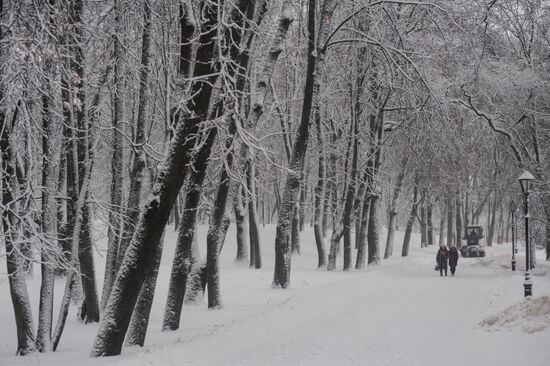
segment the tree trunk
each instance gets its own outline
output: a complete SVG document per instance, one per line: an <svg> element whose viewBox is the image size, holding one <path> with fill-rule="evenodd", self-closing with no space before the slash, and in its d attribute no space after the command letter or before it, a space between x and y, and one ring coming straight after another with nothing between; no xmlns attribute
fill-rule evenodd
<svg viewBox="0 0 550 366"><path fill-rule="evenodd" d="M300 254L300 225L299 210L300 205L298 201L293 210L292 215L291 239L291 252L296 254Z"/></svg>
<svg viewBox="0 0 550 366"><path fill-rule="evenodd" d="M418 217L419 227L420 225L421 243L421 248L424 248L428 246L427 241L427 223L426 210L423 204L420 208L420 216Z"/></svg>
<svg viewBox="0 0 550 366"><path fill-rule="evenodd" d="M324 144L320 111L320 110L316 108L315 113L315 118L317 135L318 155L318 173L317 184L314 193L314 232L318 257L318 268L326 267L326 252L324 238L325 227L323 224L324 219L323 210L324 205L323 198L326 177L325 170Z"/></svg>
<svg viewBox="0 0 550 366"><path fill-rule="evenodd" d="M375 194L371 196L370 203L370 214L369 218L368 239L368 265L374 264L378 264L380 261L380 247L379 243L380 237L380 223L379 202L379 195Z"/></svg>
<svg viewBox="0 0 550 366"><path fill-rule="evenodd" d="M149 96L150 62L151 24L151 17L152 11L149 0L144 1L143 27L141 51L141 55L137 120L134 132L134 141L132 169L130 175L130 179L126 217L123 223L122 233L119 248L117 254L117 260L116 269L119 269L123 260L126 251L132 239L133 234L136 228L141 202L141 195L146 163L143 148L145 141L145 127L148 116L147 115Z"/></svg>
<svg viewBox="0 0 550 366"><path fill-rule="evenodd" d="M282 199L276 232L275 245L275 259L273 287L287 288L290 282L291 257L290 234L292 211L295 206L305 159L309 137L309 127L315 89L315 78L321 78L321 68L317 69L318 64L322 63L323 52L316 50L316 31L315 20L316 0L309 0L308 17L308 47L306 76L301 117L294 142ZM319 44L323 43L327 36L328 29L334 9L333 0L325 0L321 12L321 20L319 30Z"/></svg>
<svg viewBox="0 0 550 366"><path fill-rule="evenodd" d="M402 257L408 256L409 252L410 242L414 222L417 215L418 203L418 190L417 186L418 182L418 178L416 176L415 179L412 206L410 214L407 223L404 238L402 249Z"/></svg>
<svg viewBox="0 0 550 366"><path fill-rule="evenodd" d="M248 262L248 242L247 235L248 231L248 226L246 218L246 212L243 203L244 188L241 186L238 187L237 194L234 199L233 205L235 216L236 231L237 247L237 252L235 262L240 263Z"/></svg>
<svg viewBox="0 0 550 366"><path fill-rule="evenodd" d="M32 313L25 278L25 273L21 270L22 260L16 247L18 239L17 234L16 204L14 195L15 171L14 154L10 139L16 123L21 105L18 101L11 121L8 121L3 105L0 105L0 142L2 186L2 225L6 253L7 269L11 298L14 311L18 342L16 355L26 355L35 351L35 344ZM0 100L4 100L3 82L0 78ZM3 6L0 0L0 20L3 13ZM0 48L0 59L3 59L2 48ZM3 37L2 31L0 27L0 41Z"/></svg>
<svg viewBox="0 0 550 366"><path fill-rule="evenodd" d="M152 265L149 270L144 281L138 297L138 300L132 314L126 340L126 345L137 345L143 347L148 326L149 318L154 297L155 290L162 253L164 238L164 233L154 254Z"/></svg>
<svg viewBox="0 0 550 366"><path fill-rule="evenodd" d="M406 156L402 159L401 168L396 181L390 208L388 226L388 231L384 256L384 260L388 258L393 255L394 233L395 233L394 224L397 214L399 199L400 193L401 195L402 186L408 161L408 156Z"/></svg>
<svg viewBox="0 0 550 366"><path fill-rule="evenodd" d="M453 245L453 226L454 212L452 199L450 196L447 200L447 241L446 245L449 247Z"/></svg>
<svg viewBox="0 0 550 366"><path fill-rule="evenodd" d="M433 219L433 208L432 203L428 203L427 208L427 234L428 246L432 246L434 244L434 240Z"/></svg>
<svg viewBox="0 0 550 366"><path fill-rule="evenodd" d="M191 97L186 106L189 113L182 117L178 124L165 161L161 168L150 196L142 210L134 235L127 250L130 255L125 255L106 308L104 319L101 323L92 350L92 356L106 356L120 354L122 345L136 300L144 280L146 270L151 267L152 259L174 202L183 183L195 143L189 136L196 136L202 121L206 120L213 86L217 78L217 52L215 48L219 14L223 1L216 4L209 2L203 4L201 31L198 41L193 79L190 92Z"/></svg>
<svg viewBox="0 0 550 366"><path fill-rule="evenodd" d="M59 134L58 128L60 124L56 123L51 98L54 93L49 93L52 89L49 81L45 81L45 90L49 95L42 95L43 120L42 153L43 157L42 172L42 209L42 232L44 237L42 245L41 266L42 271L38 327L36 342L37 349L41 352L47 352L52 350L51 339L53 316L54 282L56 255L56 208L55 192L57 192L57 174L54 163L59 160ZM45 72L51 76L51 66L47 62Z"/></svg>
<svg viewBox="0 0 550 366"><path fill-rule="evenodd" d="M94 160L92 154L84 167L84 172L81 189L78 198L75 203L74 212L75 215L74 228L71 234L71 254L70 267L66 282L65 288L55 330L52 339L53 351L57 349L62 334L64 329L73 290L76 284L80 282L78 276L79 256L79 249L81 237L82 226L85 221L83 212L85 207L90 183ZM86 136L89 131L86 131Z"/></svg>
<svg viewBox="0 0 550 366"><path fill-rule="evenodd" d="M360 230L356 261L356 269L360 269L364 268L367 259L367 255L368 233L370 213L371 197L371 193L367 190L365 190L361 214Z"/></svg>
<svg viewBox="0 0 550 366"><path fill-rule="evenodd" d="M248 202L249 226L250 245L253 249L254 261L254 268L258 269L262 268L262 261L258 221L255 203L257 199L255 168L253 161L250 161L247 171L247 183L250 196Z"/></svg>
<svg viewBox="0 0 550 366"><path fill-rule="evenodd" d="M458 195L457 193L456 204L456 215L455 213L456 220L456 246L457 248L461 248L462 244L463 231L462 222L462 204L459 193Z"/></svg>
<svg viewBox="0 0 550 366"><path fill-rule="evenodd" d="M439 232L439 238L438 245L440 246L444 245L445 224L445 221L446 214L445 212L446 204L442 205L440 205L440 213ZM447 202L446 200L445 203Z"/></svg>
<svg viewBox="0 0 550 366"><path fill-rule="evenodd" d="M123 36L123 28L122 17L124 12L123 3L119 0L115 0L114 4L115 20L115 33L113 37L114 49L114 84L112 130L111 185L110 194L110 201L111 207L109 213L108 241L103 288L100 305L100 309L103 310L110 294L113 282L116 275L117 254L120 241L122 226L122 211L123 167L124 156L123 141L123 130L125 125L124 116L124 71L123 46L120 41Z"/></svg>

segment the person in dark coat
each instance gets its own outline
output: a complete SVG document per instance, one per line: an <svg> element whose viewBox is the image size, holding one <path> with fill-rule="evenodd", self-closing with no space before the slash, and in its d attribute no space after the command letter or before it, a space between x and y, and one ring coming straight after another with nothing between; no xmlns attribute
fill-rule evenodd
<svg viewBox="0 0 550 366"><path fill-rule="evenodd" d="M449 250L449 264L451 275L454 276L458 260L459 256L457 248L454 246L452 246Z"/></svg>
<svg viewBox="0 0 550 366"><path fill-rule="evenodd" d="M443 276L443 271L445 274L446 277L447 275L447 266L449 255L449 253L445 245L441 245L437 253L436 259L438 267L440 272L440 276Z"/></svg>

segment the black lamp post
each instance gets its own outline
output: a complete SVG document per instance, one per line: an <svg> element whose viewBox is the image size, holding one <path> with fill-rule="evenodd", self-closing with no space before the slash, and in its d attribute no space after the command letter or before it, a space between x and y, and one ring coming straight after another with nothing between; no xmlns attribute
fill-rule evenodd
<svg viewBox="0 0 550 366"><path fill-rule="evenodd" d="M524 204L525 226L525 233L526 255L526 267L525 271L524 292L525 297L532 295L532 282L530 278L529 269L530 271L530 265L529 261L530 257L529 236L529 195L531 192L534 176L530 172L526 171L520 175L519 179L524 196Z"/></svg>
<svg viewBox="0 0 550 366"><path fill-rule="evenodd" d="M516 271L516 245L515 240L516 242L515 233L515 228L516 226L515 217L517 209L515 201L511 201L510 204L511 217L512 227L512 256L511 265L512 271Z"/></svg>

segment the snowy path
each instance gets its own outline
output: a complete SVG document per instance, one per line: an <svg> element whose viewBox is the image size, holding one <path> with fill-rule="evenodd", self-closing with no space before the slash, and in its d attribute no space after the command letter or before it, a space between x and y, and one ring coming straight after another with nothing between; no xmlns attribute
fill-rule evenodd
<svg viewBox="0 0 550 366"><path fill-rule="evenodd" d="M290 290L276 290L269 288L272 274L272 259L268 251L264 252L266 268L258 271L232 264L233 252L230 248L222 253L222 293L225 307L221 310L209 311L203 306L185 306L179 331L165 333L159 332L171 260L170 255L164 256L145 348L125 348L121 357L94 359L88 357L96 326L83 326L72 320L58 353L21 358L12 357L14 334L0 334L0 365L62 365L66 364L135 366L150 365L235 365L423 365L500 365L547 365L550 358L550 328L530 335L518 329L488 331L478 325L481 320L523 300L522 272L512 273L509 269L508 244L489 249L487 259L460 259L457 277L441 277L433 270L436 248L418 249L417 243L408 258L401 258L397 247L394 257L364 271L332 272L314 270L315 252L312 238L306 233L303 237L303 255L293 257L293 269ZM539 276L535 278L535 295L550 295L550 266L543 262ZM8 304L2 299L0 326L12 330ZM266 228L265 237L275 228ZM169 245L166 253L173 253ZM40 283L36 278L31 284Z"/></svg>
<svg viewBox="0 0 550 366"><path fill-rule="evenodd" d="M513 337L506 333L485 331L478 326L484 314L490 313L492 304L507 296L521 298L521 275L510 276L491 259L461 260L458 276L442 278L433 270L433 263L425 258L432 253L420 253L408 261L396 258L378 269L346 274L346 278L325 286L289 291L279 303L243 321L219 325L206 343L203 338L185 342L168 351L149 354L139 354L138 359L130 358L120 364L127 365L140 364L183 365L360 365L368 363L374 365L513 365L524 364L526 350L537 355L528 365L547 365L550 355L547 348L550 335L549 331L536 335L519 334ZM283 294L285 290L272 290ZM337 277L343 273L332 273Z"/></svg>

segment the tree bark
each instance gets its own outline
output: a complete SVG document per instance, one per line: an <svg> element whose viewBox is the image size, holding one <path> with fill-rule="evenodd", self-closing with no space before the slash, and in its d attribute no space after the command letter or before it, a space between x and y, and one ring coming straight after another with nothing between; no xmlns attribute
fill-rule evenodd
<svg viewBox="0 0 550 366"><path fill-rule="evenodd" d="M393 253L394 236L395 230L394 225L397 213L398 204L406 169L406 166L408 162L408 156L405 156L402 161L400 171L397 177L396 183L394 189L392 200L390 208L388 227L388 231L384 256L384 260L385 259L389 258Z"/></svg>
<svg viewBox="0 0 550 366"><path fill-rule="evenodd" d="M324 204L323 195L324 195L326 176L325 167L324 144L320 110L316 108L315 113L315 118L317 135L318 157L318 171L317 184L314 193L314 232L318 257L318 268L322 268L326 266L326 252L324 240L323 210Z"/></svg>
<svg viewBox="0 0 550 366"><path fill-rule="evenodd" d="M446 242L447 247L453 246L453 242L454 238L453 233L454 209L453 204L452 197L448 197L447 200L447 244Z"/></svg>
<svg viewBox="0 0 550 366"><path fill-rule="evenodd" d="M117 254L117 260L116 269L119 269L123 260L126 251L134 233L141 203L141 197L143 182L145 171L145 153L142 148L145 142L145 126L148 118L147 114L149 97L150 61L151 26L151 17L152 11L149 0L144 1L143 26L141 53L138 106L138 111L136 124L134 132L134 141L132 169L130 175L130 180L128 198L128 203L126 209L126 217L123 223L122 233Z"/></svg>
<svg viewBox="0 0 550 366"><path fill-rule="evenodd" d="M461 195L457 194L456 203L456 215L455 213L456 221L456 247L461 249L462 243L463 230L462 223L462 205L461 201L460 196Z"/></svg>
<svg viewBox="0 0 550 366"><path fill-rule="evenodd" d="M10 139L18 118L20 102L18 102L10 122L8 120L3 105L0 105L0 146L2 173L2 203L4 208L2 212L2 224L6 253L7 269L10 292L15 318L17 333L17 355L26 355L35 352L35 344L32 312L29 299L25 277L25 273L21 270L22 263L19 252L16 248L17 239L16 206L14 192L15 168L13 147ZM0 77L0 100L4 100L3 82ZM3 6L0 0L0 20L3 13ZM0 46L0 60L3 60L2 50ZM0 27L0 41L4 38Z"/></svg>
<svg viewBox="0 0 550 366"><path fill-rule="evenodd" d="M193 81L191 87L191 98L187 104L187 109L190 113L182 117L178 124L166 158L160 170L149 198L142 209L136 229L127 251L131 251L124 258L106 307L104 318L100 325L93 347L92 356L107 356L120 354L123 342L134 306L143 282L147 269L151 267L152 259L174 202L182 185L196 140L188 138L198 133L201 122L206 119L213 86L216 82L217 52L215 47L217 34L218 18L223 1L216 4L209 2L202 3L203 18L196 56Z"/></svg>
<svg viewBox="0 0 550 366"><path fill-rule="evenodd" d="M370 201L370 214L369 218L368 239L368 265L377 264L380 262L380 247L379 243L380 237L380 221L379 206L380 206L379 201L380 196L377 194L372 194Z"/></svg>
<svg viewBox="0 0 550 366"><path fill-rule="evenodd" d="M41 280L39 314L38 327L36 341L36 345L39 352L47 352L52 350L51 339L53 315L54 281L56 257L56 205L55 194L57 190L57 174L54 162L58 161L59 157L58 143L60 134L58 130L59 123L56 123L51 99L54 94L49 81L45 81L44 89L48 94L42 95L43 119L42 153L43 157L42 172L42 232L44 236L42 245L41 264L42 276ZM51 75L51 59L46 62L46 74Z"/></svg>
<svg viewBox="0 0 550 366"><path fill-rule="evenodd" d="M434 243L434 239L433 218L433 206L431 202L430 201L427 205L427 234L428 246L432 246Z"/></svg>
<svg viewBox="0 0 550 366"><path fill-rule="evenodd" d="M148 326L149 318L154 297L159 268L161 260L164 238L164 234L163 234L155 251L152 265L149 270L143 283L142 287L138 296L138 300L132 314L126 340L126 345L137 345L143 347Z"/></svg>
<svg viewBox="0 0 550 366"><path fill-rule="evenodd" d="M248 244L247 235L249 232L248 226L246 218L246 212L243 202L244 188L241 184L237 191L237 193L234 199L233 205L235 216L236 232L237 248L237 252L235 260L236 263L241 263L248 262L249 259L248 254Z"/></svg>
<svg viewBox="0 0 550 366"><path fill-rule="evenodd" d="M110 294L113 282L116 275L117 254L121 236L122 224L122 205L123 171L124 151L123 147L124 111L124 70L123 47L121 40L123 33L122 17L124 12L123 3L119 0L115 0L114 4L115 20L115 32L113 36L114 50L114 76L113 85L114 93L113 97L112 140L111 171L111 178L110 201L111 207L109 213L108 242L103 287L100 305L100 309L103 310Z"/></svg>
<svg viewBox="0 0 550 366"><path fill-rule="evenodd" d="M402 257L408 256L409 252L410 242L414 221L417 215L418 205L419 204L418 199L418 190L417 186L419 178L415 177L412 206L410 214L407 223L404 238L402 249Z"/></svg>
<svg viewBox="0 0 550 366"><path fill-rule="evenodd" d="M256 188L255 165L253 161L250 160L247 171L247 183L250 196L248 202L249 226L249 233L250 245L253 249L254 261L254 268L258 269L262 268L262 261L259 228L256 208L257 192Z"/></svg>

